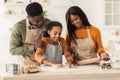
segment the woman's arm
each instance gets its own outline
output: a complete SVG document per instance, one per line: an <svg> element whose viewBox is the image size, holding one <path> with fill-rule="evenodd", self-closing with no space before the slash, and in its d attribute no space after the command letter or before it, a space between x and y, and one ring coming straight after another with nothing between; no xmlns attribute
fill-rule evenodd
<svg viewBox="0 0 120 80"><path fill-rule="evenodd" d="M102 60L106 60L106 61L110 59L109 55L106 53L103 47L102 42L101 35L100 31L96 28L96 42L97 52L100 56Z"/></svg>
<svg viewBox="0 0 120 80"><path fill-rule="evenodd" d="M101 33L99 29L95 28L94 27L94 31L91 32L95 34L94 36L95 40L94 38L95 41L95 45L97 50L98 55L99 54L103 51L104 51L103 45L102 44Z"/></svg>
<svg viewBox="0 0 120 80"><path fill-rule="evenodd" d="M80 60L77 62L79 65L90 64L94 64L99 63L101 59L99 58L90 58L92 59Z"/></svg>

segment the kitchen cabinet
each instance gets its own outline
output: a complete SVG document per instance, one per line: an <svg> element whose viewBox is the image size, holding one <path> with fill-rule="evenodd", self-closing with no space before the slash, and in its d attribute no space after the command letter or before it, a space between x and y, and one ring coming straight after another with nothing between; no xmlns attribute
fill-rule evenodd
<svg viewBox="0 0 120 80"><path fill-rule="evenodd" d="M14 3L0 3L0 26L1 24L0 35L1 39L0 40L1 43L0 48L0 52L2 55L0 58L0 65L1 63L0 68L2 64L9 63L13 62L13 63L17 61L16 56L11 56L10 52L9 51L9 42L11 30L14 24L20 20L25 18L26 17L25 8L25 6L29 3L16 3L12 2Z"/></svg>
<svg viewBox="0 0 120 80"><path fill-rule="evenodd" d="M106 28L110 28L115 29L119 28L120 24L120 9L119 11L120 7L120 0L105 0L104 4L105 2L105 10L104 14L105 20L104 25L105 23Z"/></svg>

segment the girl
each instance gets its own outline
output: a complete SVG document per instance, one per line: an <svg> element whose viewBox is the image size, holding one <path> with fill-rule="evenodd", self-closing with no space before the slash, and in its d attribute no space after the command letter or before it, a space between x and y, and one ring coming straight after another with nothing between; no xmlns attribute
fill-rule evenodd
<svg viewBox="0 0 120 80"><path fill-rule="evenodd" d="M64 38L60 37L61 35L62 30L62 26L61 23L60 23L56 21L52 21L48 24L47 31L44 32L43 37L38 43L39 45L39 49L38 47L35 54L35 58L39 63L52 66L53 67L58 67L58 68L63 66L62 63L62 58L63 54L64 54L66 58L68 63L71 63L73 61L73 57L71 55L67 50L67 46L66 42Z"/></svg>

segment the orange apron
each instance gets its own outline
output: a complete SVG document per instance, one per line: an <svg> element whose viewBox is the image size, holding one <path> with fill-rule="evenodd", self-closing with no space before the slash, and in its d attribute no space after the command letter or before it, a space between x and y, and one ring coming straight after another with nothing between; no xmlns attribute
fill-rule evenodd
<svg viewBox="0 0 120 80"><path fill-rule="evenodd" d="M41 38L42 34L42 33L45 29L44 25L43 28L37 29L29 29L28 22L27 20L26 22L26 36L24 44L35 44L37 40ZM27 56L25 52L25 55L19 56L18 57L18 62L19 62L21 66L27 65L31 65L32 64L33 65L34 64L38 66L39 65L40 65L34 58L34 54L36 53L31 53L28 55Z"/></svg>
<svg viewBox="0 0 120 80"><path fill-rule="evenodd" d="M73 44L71 45L76 49L77 53L77 56L79 60L83 60L97 57L97 55L95 49L95 45L92 39L91 38L89 29L87 29L88 37L83 39L76 39L77 45Z"/></svg>

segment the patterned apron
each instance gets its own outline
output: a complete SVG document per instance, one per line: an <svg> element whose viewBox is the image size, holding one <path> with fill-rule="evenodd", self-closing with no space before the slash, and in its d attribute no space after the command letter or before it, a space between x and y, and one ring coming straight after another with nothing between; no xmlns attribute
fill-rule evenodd
<svg viewBox="0 0 120 80"><path fill-rule="evenodd" d="M29 26L27 25L28 23L27 22L29 21L26 21L26 36L24 44L35 44L37 40L41 38L42 34L42 33L45 29L44 25L43 28L37 29L29 29ZM34 58L34 54L36 53L32 53L28 55L27 56L25 52L25 55L19 56L18 55L18 60L21 66L34 64L36 65L40 65L39 64Z"/></svg>
<svg viewBox="0 0 120 80"><path fill-rule="evenodd" d="M62 59L63 53L62 52L62 48L60 44L59 42L59 44L55 46L50 44L48 44L46 48L45 53L44 55L47 60L53 63L60 64L62 64ZM43 65L44 65L44 64L43 63ZM46 64L45 63L45 65L46 65Z"/></svg>
<svg viewBox="0 0 120 80"><path fill-rule="evenodd" d="M76 49L77 53L78 56L77 56L79 60L81 60L93 58L97 57L97 55L95 49L95 45L92 39L91 38L89 29L87 29L88 37L83 39L76 39L76 41L78 45L77 46L74 44L71 45Z"/></svg>

